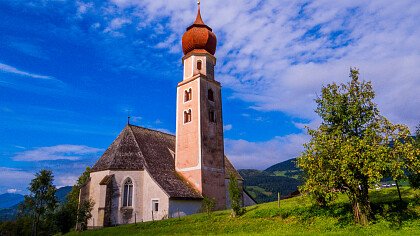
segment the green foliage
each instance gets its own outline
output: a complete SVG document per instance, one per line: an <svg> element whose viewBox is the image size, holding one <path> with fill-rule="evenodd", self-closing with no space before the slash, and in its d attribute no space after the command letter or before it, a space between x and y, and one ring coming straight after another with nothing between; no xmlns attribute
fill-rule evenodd
<svg viewBox="0 0 420 236"><path fill-rule="evenodd" d="M93 200L89 199L91 200L87 201L85 200L80 203L79 208L77 212L77 218L78 230L81 231L87 230L87 223L88 221L92 216L91 212L93 208L94 204Z"/></svg>
<svg viewBox="0 0 420 236"><path fill-rule="evenodd" d="M298 159L298 165L304 171L305 183L302 187L302 191L307 192L313 196L321 206L325 206L336 198L338 192L345 192L348 196L351 203L355 222L366 225L372 215L368 192L369 187L379 182L385 175L390 174L395 181L404 177L404 169L420 172L420 163L415 156L415 150L409 136L410 132L405 125L394 125L381 115L376 105L373 101L375 95L370 82L359 82L359 70L351 69L350 75L351 79L350 83L338 85L334 83L322 88L322 95L316 99L317 105L316 113L321 117L322 122L318 129L314 130L308 129L308 133L312 136L311 141L305 145L305 151Z"/></svg>
<svg viewBox="0 0 420 236"><path fill-rule="evenodd" d="M327 208L323 208L312 204L309 198L305 196L282 200L282 206L279 210L276 202L266 203L246 208L246 212L241 217L231 218L231 210L213 212L211 217L204 213L173 219L151 222L140 223L96 230L89 230L82 233L73 232L68 235L88 236L92 235L111 235L115 236L124 235L201 235L306 235L379 235L387 236L394 235L420 235L420 202L418 198L419 191L403 187L402 194L405 205L400 205L395 188L384 189L370 192L370 197L372 201L372 210L375 217L367 227L361 227L353 223L353 216L351 212L351 206L348 202L348 197L344 194L338 194L336 201Z"/></svg>
<svg viewBox="0 0 420 236"><path fill-rule="evenodd" d="M203 201L202 202L202 207L201 212L206 213L209 215L214 211L216 202L215 199L207 197L204 197Z"/></svg>
<svg viewBox="0 0 420 236"><path fill-rule="evenodd" d="M239 187L237 179L234 173L230 173L229 184L229 194L232 211L232 216L235 217L242 215L244 212L242 206L242 193L240 188Z"/></svg>
<svg viewBox="0 0 420 236"><path fill-rule="evenodd" d="M75 225L75 216L74 211L70 208L68 204L63 204L59 206L54 215L54 223L57 227L57 230L62 233L66 233L70 231ZM77 208L76 211L77 213Z"/></svg>
<svg viewBox="0 0 420 236"><path fill-rule="evenodd" d="M417 173L414 171L409 171L408 178L409 182L411 187L415 188L420 189L420 174L418 171ZM420 158L420 124L419 124L416 129L416 135L414 141L414 145L417 151L417 160L419 160Z"/></svg>
<svg viewBox="0 0 420 236"><path fill-rule="evenodd" d="M32 181L29 187L31 194L25 197L24 203L19 206L17 210L18 219L13 222L4 223L0 225L0 235L28 235L32 234L45 235L52 235L58 232L66 233L75 227L78 219L81 226L86 229L86 222L91 217L90 212L93 207L93 201L88 201L84 202L79 205L79 193L80 189L89 179L90 168L87 168L85 172L80 176L77 183L68 194L65 201L58 205L56 197L57 193L54 185L52 185L53 179L53 175L51 171L41 170Z"/></svg>
<svg viewBox="0 0 420 236"><path fill-rule="evenodd" d="M92 205L90 201L81 203L79 207L79 195L81 187L85 185L89 181L91 168L89 166L86 169L78 179L76 185L73 186L71 191L67 196L67 201L61 209L60 216L63 217L67 217L65 227L64 225L60 227L60 232L64 233L68 232L71 228L75 227L78 222L82 226L86 225L87 220L91 217L90 212L86 212L86 210L89 210L89 206Z"/></svg>
<svg viewBox="0 0 420 236"><path fill-rule="evenodd" d="M55 196L56 188L53 184L53 175L52 171L46 170L42 170L36 174L34 179L31 182L29 186L30 195L25 196L24 206L27 210L33 221L33 226L32 230L34 235L38 235L38 228L41 221L41 229L44 229L46 231L41 231L42 234L51 230L49 226L51 219L52 213L53 213L57 203L56 197Z"/></svg>
<svg viewBox="0 0 420 236"><path fill-rule="evenodd" d="M31 235L32 224L33 220L29 217L21 217L14 221L12 221L0 222L0 235L5 236L27 235Z"/></svg>

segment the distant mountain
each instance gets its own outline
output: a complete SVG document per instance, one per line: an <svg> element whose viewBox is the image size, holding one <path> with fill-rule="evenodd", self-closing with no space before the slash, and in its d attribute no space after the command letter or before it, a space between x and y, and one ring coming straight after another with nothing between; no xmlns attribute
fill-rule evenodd
<svg viewBox="0 0 420 236"><path fill-rule="evenodd" d="M280 193L283 198L290 195L298 190L298 186L302 184L301 176L301 170L296 167L295 163L296 159L292 159L274 165L270 167L263 171L251 169L247 169L239 170L239 172L244 179L244 183L246 191L259 203L273 201L277 200L277 194Z"/></svg>
<svg viewBox="0 0 420 236"><path fill-rule="evenodd" d="M61 203L66 201L66 197L71 190L73 188L70 186L65 186L67 187L62 187L58 189L57 189L56 193L56 197L58 201L59 202Z"/></svg>
<svg viewBox="0 0 420 236"><path fill-rule="evenodd" d="M3 221L8 221L15 220L17 215L18 208L20 203L22 203L24 199L24 196L19 194L11 194L7 193L5 194L1 194L0 197L0 206L6 206L1 209L0 207L0 222ZM68 186L57 189L56 193L56 197L59 203L61 203L65 202L67 194L71 191L72 187L71 186ZM9 201L7 200L10 199ZM13 202L14 204L11 203Z"/></svg>
<svg viewBox="0 0 420 236"><path fill-rule="evenodd" d="M8 208L13 206L23 201L24 197L24 196L20 194L9 193L5 193L0 195L0 209Z"/></svg>
<svg viewBox="0 0 420 236"><path fill-rule="evenodd" d="M289 160L282 162L281 162L270 167L265 170L265 171L269 172L282 171L295 171L300 170L297 166L296 168L296 163L297 159L295 158Z"/></svg>

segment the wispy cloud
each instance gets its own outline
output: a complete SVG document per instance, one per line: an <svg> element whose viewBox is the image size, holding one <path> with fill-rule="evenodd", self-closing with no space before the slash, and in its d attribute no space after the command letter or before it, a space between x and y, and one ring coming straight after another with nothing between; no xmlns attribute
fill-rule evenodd
<svg viewBox="0 0 420 236"><path fill-rule="evenodd" d="M51 76L41 75L20 70L16 68L9 65L4 64L0 63L0 71L2 72L14 74L22 76L29 77L37 79L51 80L55 79L55 78Z"/></svg>
<svg viewBox="0 0 420 236"><path fill-rule="evenodd" d="M327 0L309 1L264 1L260 0L232 1L215 0L203 2L202 13L205 22L213 28L218 37L219 43L217 54L218 60L217 77L225 87L231 88L234 92L233 97L255 104L251 108L264 111L281 111L298 118L315 119L313 100L323 85L333 82L341 82L348 80L347 76L350 66L360 67L362 79L372 80L377 94L377 101L383 113L393 121L409 124L412 128L418 122L420 101L420 76L420 31L417 20L420 15L420 9L416 0L399 1L374 1L369 2L361 0L332 2ZM170 52L180 53L173 48L179 47L184 28L194 21L196 6L187 0L175 1L165 1L147 0L143 1L127 0L113 0L111 3L120 8L118 13L129 19L141 18L150 23L168 21L165 25L166 36L160 38L156 45L160 48L167 48ZM160 27L156 27L156 35L161 31Z"/></svg>
<svg viewBox="0 0 420 236"><path fill-rule="evenodd" d="M228 131L232 130L233 126L234 125L228 124L226 125L224 125L223 128L224 131Z"/></svg>
<svg viewBox="0 0 420 236"><path fill-rule="evenodd" d="M79 176L75 175L68 175L65 174L61 175L56 178L57 188L68 186L72 186L76 183Z"/></svg>
<svg viewBox="0 0 420 236"><path fill-rule="evenodd" d="M108 25L104 30L104 33L110 33L112 36L117 37L123 37L125 36L123 32L118 31L126 25L131 23L131 20L127 18L122 17L118 17L111 20Z"/></svg>
<svg viewBox="0 0 420 236"><path fill-rule="evenodd" d="M303 150L303 144L309 140L308 136L304 134L294 134L286 136L276 137L271 140L263 142L252 142L244 140L237 140L225 139L225 151L229 159L232 161L236 168L243 169L264 169L270 166L289 159L298 157Z"/></svg>
<svg viewBox="0 0 420 236"><path fill-rule="evenodd" d="M34 176L34 174L28 171L26 171L19 169L14 168L0 167L0 169L1 177L2 181L0 181L0 191L6 191L12 189L18 189L15 187L19 187L25 188L30 181Z"/></svg>
<svg viewBox="0 0 420 236"><path fill-rule="evenodd" d="M7 193L11 193L15 194L16 193L21 192L23 191L15 188L10 188L12 189L7 189L6 191Z"/></svg>
<svg viewBox="0 0 420 236"><path fill-rule="evenodd" d="M49 160L47 161L58 160L79 160L85 157L95 156L104 149L95 148L82 145L58 145L56 146L46 147L42 147L18 153L14 156L13 160L18 161L24 161L28 162L37 161L44 161Z"/></svg>

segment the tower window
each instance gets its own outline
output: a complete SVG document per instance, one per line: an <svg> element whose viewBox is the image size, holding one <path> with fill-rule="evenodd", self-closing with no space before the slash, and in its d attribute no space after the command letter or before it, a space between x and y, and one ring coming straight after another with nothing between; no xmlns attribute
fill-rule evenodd
<svg viewBox="0 0 420 236"><path fill-rule="evenodd" d="M200 70L202 69L202 62L203 61L199 60L197 62L197 69Z"/></svg>
<svg viewBox="0 0 420 236"><path fill-rule="evenodd" d="M187 90L185 90L184 98L184 102L190 101L192 98L192 90L191 88Z"/></svg>
<svg viewBox="0 0 420 236"><path fill-rule="evenodd" d="M210 122L215 123L216 122L215 113L213 110L209 110L209 120Z"/></svg>
<svg viewBox="0 0 420 236"><path fill-rule="evenodd" d="M208 92L208 100L210 101L214 101L214 93L212 89L209 89Z"/></svg>
<svg viewBox="0 0 420 236"><path fill-rule="evenodd" d="M133 183L131 179L129 178L125 181L124 186L123 203L123 207L128 207L132 206L133 192Z"/></svg>
<svg viewBox="0 0 420 236"><path fill-rule="evenodd" d="M184 123L188 123L192 121L191 120L192 112L190 108L188 111L184 111Z"/></svg>

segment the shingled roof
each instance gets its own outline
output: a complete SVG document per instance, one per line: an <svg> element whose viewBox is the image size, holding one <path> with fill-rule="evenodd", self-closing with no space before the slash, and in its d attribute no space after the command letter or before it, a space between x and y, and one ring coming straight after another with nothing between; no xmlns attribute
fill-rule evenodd
<svg viewBox="0 0 420 236"><path fill-rule="evenodd" d="M175 168L174 154L175 146L175 136L158 131L132 125L127 125L119 135L93 167L92 172L108 170L122 170L126 171L141 170L147 170L160 187L168 194L170 198L192 198L190 199L202 198L202 196L181 177L176 173ZM225 156L225 169L226 173L234 172L238 179L243 179Z"/></svg>

